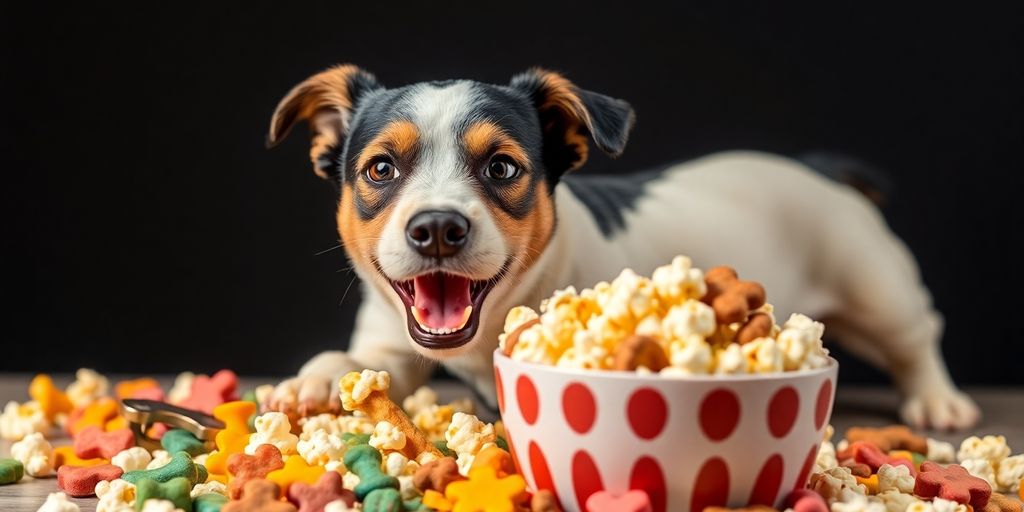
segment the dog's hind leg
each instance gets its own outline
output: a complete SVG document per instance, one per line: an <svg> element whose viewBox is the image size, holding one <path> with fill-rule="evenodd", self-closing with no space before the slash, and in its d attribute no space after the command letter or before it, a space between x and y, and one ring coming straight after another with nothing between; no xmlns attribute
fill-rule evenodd
<svg viewBox="0 0 1024 512"><path fill-rule="evenodd" d="M903 396L901 415L904 421L914 426L947 429L971 427L979 418L979 412L972 400L954 386L941 355L942 317L932 306L930 294L920 279L917 265L907 248L887 227L877 212L859 197L851 203L837 205L829 222L835 222L826 236L829 244L821 249L830 256L821 260L828 267L824 274L831 283L840 304L834 312L837 339L847 350L888 371Z"/></svg>

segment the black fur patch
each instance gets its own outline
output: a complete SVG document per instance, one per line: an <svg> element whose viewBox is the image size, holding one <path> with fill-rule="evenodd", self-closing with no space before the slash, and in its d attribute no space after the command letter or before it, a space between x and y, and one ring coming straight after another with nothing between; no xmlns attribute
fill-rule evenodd
<svg viewBox="0 0 1024 512"><path fill-rule="evenodd" d="M622 175L593 175L589 176L574 174L563 176L562 180L570 190L585 206L590 212L605 238L610 238L618 231L626 228L625 210L634 210L637 200L645 195L646 186L652 181L657 180L668 167Z"/></svg>

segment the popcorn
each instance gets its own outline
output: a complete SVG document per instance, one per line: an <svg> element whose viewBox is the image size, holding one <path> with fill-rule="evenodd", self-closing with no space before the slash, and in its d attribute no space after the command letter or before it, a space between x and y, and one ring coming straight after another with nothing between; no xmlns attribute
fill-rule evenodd
<svg viewBox="0 0 1024 512"><path fill-rule="evenodd" d="M365 416L358 412L351 415L336 416L332 414L325 413L316 416L299 419L298 423L303 428L299 439L308 439L315 431L322 430L331 435L340 436L345 433L363 434L372 433L375 424Z"/></svg>
<svg viewBox="0 0 1024 512"><path fill-rule="evenodd" d="M394 477L407 476L411 476L420 465L416 461L411 461L400 452L389 452L385 458L383 464L385 472L389 475Z"/></svg>
<svg viewBox="0 0 1024 512"><path fill-rule="evenodd" d="M257 404L261 404L266 403L270 396L274 392L275 386L268 384L257 386L254 390L255 399Z"/></svg>
<svg viewBox="0 0 1024 512"><path fill-rule="evenodd" d="M715 311L708 305L693 299L689 299L682 303L669 309L662 323L662 334L666 340L681 340L694 337L706 338L716 331Z"/></svg>
<svg viewBox="0 0 1024 512"><path fill-rule="evenodd" d="M947 500L940 498L935 498L932 502L921 501L915 502L907 508L905 512L967 512L968 508L967 506L956 502Z"/></svg>
<svg viewBox="0 0 1024 512"><path fill-rule="evenodd" d="M707 289L702 270L693 268L690 258L683 256L676 256L669 265L659 267L653 272L651 281L660 299L667 304L679 304L689 299L698 299L706 293Z"/></svg>
<svg viewBox="0 0 1024 512"><path fill-rule="evenodd" d="M451 421L453 415L456 411L452 406L448 405L440 406L435 404L418 411L412 417L412 421L414 425L432 439L443 439L444 433Z"/></svg>
<svg viewBox="0 0 1024 512"><path fill-rule="evenodd" d="M801 314L793 314L782 327L777 337L777 343L783 355L783 370L790 371L825 367L828 363L828 352L823 346L822 338L824 331L824 325Z"/></svg>
<svg viewBox="0 0 1024 512"><path fill-rule="evenodd" d="M957 460L962 461L969 459L984 459L994 464L1010 455L1010 449L1006 443L1005 437L988 435L981 438L974 436L968 438L963 441L957 454Z"/></svg>
<svg viewBox="0 0 1024 512"><path fill-rule="evenodd" d="M427 409L438 404L438 397L435 391L427 386L420 386L413 394L406 397L402 403L403 408L410 417L414 416L419 412ZM509 312L509 316L512 316L516 308ZM508 325L508 319L506 319L506 330Z"/></svg>
<svg viewBox="0 0 1024 512"><path fill-rule="evenodd" d="M207 453L202 453L193 457L193 462L196 464L206 465L208 457L213 453L217 451L215 449L213 452Z"/></svg>
<svg viewBox="0 0 1024 512"><path fill-rule="evenodd" d="M670 364L678 374L686 375L708 374L712 369L713 357L711 347L699 334L691 334L681 338L677 338L669 343L668 352Z"/></svg>
<svg viewBox="0 0 1024 512"><path fill-rule="evenodd" d="M912 494L902 493L896 490L891 489L883 492L881 492L875 496L885 505L887 512L906 512L909 507L921 501Z"/></svg>
<svg viewBox="0 0 1024 512"><path fill-rule="evenodd" d="M963 459L959 464L965 468L972 475L987 481L993 489L997 489L995 470L991 462L985 459Z"/></svg>
<svg viewBox="0 0 1024 512"><path fill-rule="evenodd" d="M343 488L350 490L354 490L357 485L359 484L360 480L359 476L353 472L348 471L342 475Z"/></svg>
<svg viewBox="0 0 1024 512"><path fill-rule="evenodd" d="M812 474L809 483L809 488L820 494L830 505L840 499L844 490L848 490L861 495L866 494L866 487L858 483L856 479L852 474L849 468L843 467L835 467L824 471Z"/></svg>
<svg viewBox="0 0 1024 512"><path fill-rule="evenodd" d="M310 466L323 466L329 471L344 470L343 458L347 448L339 436L330 433L324 429L319 429L311 433L304 439L299 440L297 444L297 452Z"/></svg>
<svg viewBox="0 0 1024 512"><path fill-rule="evenodd" d="M382 451L389 450L400 450L405 447L406 441L406 437L404 433L394 425L386 421L380 421L375 427L374 431L369 440L369 445Z"/></svg>
<svg viewBox="0 0 1024 512"><path fill-rule="evenodd" d="M126 472L137 470L142 470L147 469L148 465L152 462L153 458L147 450L141 447L135 446L122 451L116 454L111 460L111 464L122 468Z"/></svg>
<svg viewBox="0 0 1024 512"><path fill-rule="evenodd" d="M6 404L3 412L0 416L0 438L11 441L18 441L30 434L38 432L45 432L49 430L50 424L47 420L43 411L37 402L31 401L21 404L11 401Z"/></svg>
<svg viewBox="0 0 1024 512"><path fill-rule="evenodd" d="M927 438L927 450L926 459L945 464L956 462L956 448L950 443L945 442L930 438Z"/></svg>
<svg viewBox="0 0 1024 512"><path fill-rule="evenodd" d="M776 341L771 338L763 337L754 340L746 344L742 345L742 351L747 360L748 366L752 373L772 373L784 371L784 365L783 354Z"/></svg>
<svg viewBox="0 0 1024 512"><path fill-rule="evenodd" d="M1024 455L1015 455L1004 459L999 462L996 473L996 481L999 492L1011 493L1020 491L1021 481L1024 480Z"/></svg>
<svg viewBox="0 0 1024 512"><path fill-rule="evenodd" d="M76 380L68 386L66 392L73 405L77 408L82 408L94 401L108 394L109 388L109 380L93 370L85 368L81 368L76 373Z"/></svg>
<svg viewBox="0 0 1024 512"><path fill-rule="evenodd" d="M714 373L719 374L740 374L747 373L747 359L743 353L741 345L731 343L724 348L714 348Z"/></svg>
<svg viewBox="0 0 1024 512"><path fill-rule="evenodd" d="M607 369L611 367L609 351L597 341L589 331L578 331L573 338L573 346L565 350L555 364L561 367L581 369Z"/></svg>
<svg viewBox="0 0 1024 512"><path fill-rule="evenodd" d="M349 508L347 504L344 500L335 500L325 505L323 512L349 512L356 509Z"/></svg>
<svg viewBox="0 0 1024 512"><path fill-rule="evenodd" d="M183 372L177 375L170 391L167 396L167 401L170 403L179 403L187 399L191 394L192 384L195 378L195 374L191 372Z"/></svg>
<svg viewBox="0 0 1024 512"><path fill-rule="evenodd" d="M522 331L510 357L516 360L533 363L551 365L555 364L560 354L549 344L544 335L544 329L540 324L536 324Z"/></svg>
<svg viewBox="0 0 1024 512"><path fill-rule="evenodd" d="M516 306L509 311L505 319L503 333L498 335L499 345L503 352L506 351L506 342L510 333L527 323L539 320L539 315L532 308L525 306ZM437 399L435 393L434 398L435 404ZM404 404L405 410L410 410Z"/></svg>
<svg viewBox="0 0 1024 512"><path fill-rule="evenodd" d="M888 512L884 504L878 500L874 500L862 495L857 495L846 501L838 501L831 504L831 512Z"/></svg>
<svg viewBox="0 0 1024 512"><path fill-rule="evenodd" d="M135 512L136 490L135 485L122 479L116 479L111 481L100 481L96 484L95 493L99 500L96 506L96 512Z"/></svg>
<svg viewBox="0 0 1024 512"><path fill-rule="evenodd" d="M358 378L343 378L340 383L343 406L346 410L352 410L358 408L357 405L361 403L374 391L383 391L386 393L390 387L390 374L386 371L377 371L365 369L358 374Z"/></svg>
<svg viewBox="0 0 1024 512"><path fill-rule="evenodd" d="M255 426L256 432L250 435L249 442L245 449L246 454L253 455L260 444L271 444L280 450L283 455L291 455L296 453L296 446L298 437L290 433L291 427L287 415L277 412L268 412L255 418Z"/></svg>
<svg viewBox="0 0 1024 512"><path fill-rule="evenodd" d="M830 441L826 440L821 443L815 462L815 468L817 472L822 472L834 468L838 466L838 461L836 455L836 450L834 446Z"/></svg>
<svg viewBox="0 0 1024 512"><path fill-rule="evenodd" d="M456 412L445 434L448 448L457 453L457 461L460 473L466 475L477 453L482 449L495 443L496 437L493 425L484 423L475 416Z"/></svg>
<svg viewBox="0 0 1024 512"><path fill-rule="evenodd" d="M228 496L228 490L226 485L216 480L207 481L209 482L196 484L192 489L189 496L194 499L200 496L208 494L217 494L225 496Z"/></svg>
<svg viewBox="0 0 1024 512"><path fill-rule="evenodd" d="M141 512L185 512L181 509L176 507L172 501L161 499L149 499L144 502Z"/></svg>
<svg viewBox="0 0 1024 512"><path fill-rule="evenodd" d="M50 475L53 471L52 458L53 449L49 442L45 439L41 433L36 432L25 436L22 440L10 446L10 456L22 463L24 467L25 473L33 477L42 477Z"/></svg>
<svg viewBox="0 0 1024 512"><path fill-rule="evenodd" d="M877 473L878 477L878 488L879 492L885 492L891 490L907 494L913 494L915 483L915 479L910 473L910 469L904 465L892 466L888 464L882 464L879 468Z"/></svg>
<svg viewBox="0 0 1024 512"><path fill-rule="evenodd" d="M152 469L156 469L164 466L171 461L171 455L167 451L163 450L154 450L152 453L152 460L146 466L146 470Z"/></svg>
<svg viewBox="0 0 1024 512"><path fill-rule="evenodd" d="M43 505L39 508L37 512L79 512L80 510L78 505L68 500L67 494L61 492L50 493Z"/></svg>

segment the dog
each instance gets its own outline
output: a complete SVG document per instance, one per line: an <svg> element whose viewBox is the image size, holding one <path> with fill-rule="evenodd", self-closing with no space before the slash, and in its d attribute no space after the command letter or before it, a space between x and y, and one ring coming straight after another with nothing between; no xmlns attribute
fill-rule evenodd
<svg viewBox="0 0 1024 512"><path fill-rule="evenodd" d="M311 76L287 93L272 115L267 146L277 145L298 122L308 121L312 138L310 157L316 174L341 188L336 217L340 238L364 289L348 351L322 352L276 387L264 404L267 409L306 414L339 408L336 382L345 372L370 368L391 372L393 396L404 397L427 380L437 361L476 390L493 407L495 403L492 358L507 310L519 304L535 306L557 288L588 286L615 276L625 266L645 274L679 254L689 255L697 267L731 264L746 278L763 282L779 315L801 312L824 321L828 333L848 351L889 372L902 394L901 417L911 425L945 429L970 427L980 417L976 405L953 385L939 350L943 322L920 278L915 260L864 195L796 161L776 155L747 151L725 152L647 172L615 177L574 175L587 160L590 142L613 158L623 153L635 117L628 102L579 88L558 73L537 68L514 76L507 86L464 80L426 82L390 89L354 65L340 65Z"/></svg>

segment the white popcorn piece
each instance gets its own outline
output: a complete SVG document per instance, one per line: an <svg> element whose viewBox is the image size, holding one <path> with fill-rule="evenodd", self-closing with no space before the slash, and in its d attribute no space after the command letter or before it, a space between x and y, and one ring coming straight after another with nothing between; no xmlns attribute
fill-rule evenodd
<svg viewBox="0 0 1024 512"><path fill-rule="evenodd" d="M908 467L903 465L893 466L886 464L882 464L877 472L878 478L878 489L880 493L892 490L907 494L913 494L915 483L915 478L911 475Z"/></svg>
<svg viewBox="0 0 1024 512"><path fill-rule="evenodd" d="M1008 447L1004 436L995 436L987 435L982 438L975 436L971 436L963 441L957 454L957 460L961 462L968 459L984 459L993 464L997 463L1010 455L1010 448Z"/></svg>
<svg viewBox="0 0 1024 512"><path fill-rule="evenodd" d="M325 505L323 512L349 512L356 509L349 508L344 500L339 499L331 502Z"/></svg>
<svg viewBox="0 0 1024 512"><path fill-rule="evenodd" d="M218 450L214 450L209 453L202 453L191 458L195 464L207 465L205 464L210 454L214 453Z"/></svg>
<svg viewBox="0 0 1024 512"><path fill-rule="evenodd" d="M258 447L263 444L271 444L280 450L283 455L295 455L298 437L290 433L291 427L287 415L279 412L268 412L256 417L255 426L256 432L250 435L249 442L245 448L245 453L251 455L255 454Z"/></svg>
<svg viewBox="0 0 1024 512"><path fill-rule="evenodd" d="M742 350L747 360L749 369L751 373L774 373L784 371L784 360L782 352L774 339L766 337L761 337L742 345Z"/></svg>
<svg viewBox="0 0 1024 512"><path fill-rule="evenodd" d="M421 496L422 494L413 484L413 475L399 475L397 477L400 487L399 486L400 495L403 500L410 500Z"/></svg>
<svg viewBox="0 0 1024 512"><path fill-rule="evenodd" d="M890 490L878 493L875 497L885 505L887 512L906 512L909 507L921 501L912 494L901 493L900 491L890 489Z"/></svg>
<svg viewBox="0 0 1024 512"><path fill-rule="evenodd" d="M473 415L461 413L457 413L453 415L452 421L445 433L445 437L448 448L457 453L457 463L461 474L466 475L477 453L485 447L493 445L496 441L494 426L483 422Z"/></svg>
<svg viewBox="0 0 1024 512"><path fill-rule="evenodd" d="M986 480L993 489L997 489L995 470L991 462L985 459L964 459L958 463L965 468L971 474L976 477Z"/></svg>
<svg viewBox="0 0 1024 512"><path fill-rule="evenodd" d="M258 386L254 389L254 393L256 400L256 404L263 404L267 401L274 390L276 386L269 384L266 384Z"/></svg>
<svg viewBox="0 0 1024 512"><path fill-rule="evenodd" d="M190 493L191 498L194 499L200 496L208 494L217 494L227 496L228 492L227 486L220 482L213 480L207 481L209 482L196 484L192 489Z"/></svg>
<svg viewBox="0 0 1024 512"><path fill-rule="evenodd" d="M167 395L167 401L170 403L179 403L187 399L191 394L192 384L196 376L191 372L182 372L177 375L171 389Z"/></svg>
<svg viewBox="0 0 1024 512"><path fill-rule="evenodd" d="M411 476L420 465L417 462L409 460L405 455L399 452L389 452L385 458L383 464L385 472L389 475L394 477L407 476Z"/></svg>
<svg viewBox="0 0 1024 512"><path fill-rule="evenodd" d="M342 378L340 389L342 404L346 410L355 410L373 391L382 391L386 393L390 387L390 374L386 371L378 371L365 369L360 372L358 379L354 379Z"/></svg>
<svg viewBox="0 0 1024 512"><path fill-rule="evenodd" d="M11 441L18 441L33 433L44 433L49 430L50 424L38 403L34 401L30 401L23 404L10 400L6 405L0 417L0 438Z"/></svg>
<svg viewBox="0 0 1024 512"><path fill-rule="evenodd" d="M956 449L953 444L941 441L931 438L927 438L927 451L926 458L937 463L948 464L956 461Z"/></svg>
<svg viewBox="0 0 1024 512"><path fill-rule="evenodd" d="M121 479L116 479L111 481L101 481L96 484L95 493L99 499L96 508L96 512L135 512L136 490L136 485Z"/></svg>
<svg viewBox="0 0 1024 512"><path fill-rule="evenodd" d="M503 332L498 336L499 346L504 352L507 336L514 331L527 322L540 319L538 313L531 308L526 306L516 306L509 310L504 323ZM435 405L438 398L434 393L433 398ZM414 410L406 408L407 411L414 411Z"/></svg>
<svg viewBox="0 0 1024 512"><path fill-rule="evenodd" d="M659 267L653 272L651 280L658 295L665 302L671 304L678 304L690 299L700 299L707 291L703 273L700 269L692 268L692 261L687 256L676 256L669 265Z"/></svg>
<svg viewBox="0 0 1024 512"><path fill-rule="evenodd" d="M1010 493L1019 492L1022 478L1024 480L1024 455L1015 455L1006 458L999 462L996 473L996 481L999 492Z"/></svg>
<svg viewBox="0 0 1024 512"><path fill-rule="evenodd" d="M401 450L405 445L407 440L405 435L399 428L387 421L381 421L376 424L374 431L369 440L369 445L381 451L388 450Z"/></svg>
<svg viewBox="0 0 1024 512"><path fill-rule="evenodd" d="M354 490L357 485L359 484L360 480L358 475L350 471L346 471L342 476L343 488L350 490Z"/></svg>
<svg viewBox="0 0 1024 512"><path fill-rule="evenodd" d="M542 325L537 324L528 328L521 332L518 341L513 348L511 358L515 360L533 363L541 364L554 365L559 354L550 346L544 335L544 329Z"/></svg>
<svg viewBox="0 0 1024 512"><path fill-rule="evenodd" d="M181 509L176 507L172 501L161 499L149 499L144 502L141 512L185 512Z"/></svg>
<svg viewBox="0 0 1024 512"><path fill-rule="evenodd" d="M838 464L835 447L830 441L823 441L818 452L815 463L815 472L822 472L838 466Z"/></svg>
<svg viewBox="0 0 1024 512"><path fill-rule="evenodd" d="M408 396L403 400L402 405L404 410L410 417L414 416L419 412L430 408L430 407L438 405L438 397L435 391L428 386L420 386L413 394ZM513 313L510 311L510 315Z"/></svg>
<svg viewBox="0 0 1024 512"><path fill-rule="evenodd" d="M424 451L417 456L416 462L422 466L427 464L435 460L438 460L438 458L433 452Z"/></svg>
<svg viewBox="0 0 1024 512"><path fill-rule="evenodd" d="M153 459L152 455L145 449L141 447L135 446L122 451L114 455L111 460L111 464L122 468L124 472L147 469L148 466Z"/></svg>
<svg viewBox="0 0 1024 512"><path fill-rule="evenodd" d="M940 498L934 498L931 503L931 508L932 512L967 512L968 509L966 505L953 501Z"/></svg>
<svg viewBox="0 0 1024 512"><path fill-rule="evenodd" d="M832 503L830 508L832 512L888 512L886 507L881 501L857 494L850 497L852 499L841 501L837 501Z"/></svg>
<svg viewBox="0 0 1024 512"><path fill-rule="evenodd" d="M723 349L715 349L714 373L719 374L742 374L747 373L747 360L742 351L741 345L735 343L731 343Z"/></svg>
<svg viewBox="0 0 1024 512"><path fill-rule="evenodd" d="M76 371L76 380L69 385L66 390L67 396L76 408L81 408L102 397L107 396L109 389L109 380L92 369L82 368Z"/></svg>
<svg viewBox="0 0 1024 512"><path fill-rule="evenodd" d="M783 370L791 371L824 367L828 364L828 351L824 348L822 338L824 331L824 325L801 314L793 314L786 322L779 333L777 339L778 346L783 355Z"/></svg>
<svg viewBox="0 0 1024 512"><path fill-rule="evenodd" d="M684 303L670 307L662 322L662 334L665 340L682 340L696 335L702 339L711 335L716 330L715 311L709 306L695 299L688 299Z"/></svg>
<svg viewBox="0 0 1024 512"><path fill-rule="evenodd" d="M825 499L827 503L832 504L841 498L844 490L848 490L856 494L866 494L866 487L858 483L856 479L848 468L842 467L835 467L824 471L812 474L809 483L809 488L820 494Z"/></svg>
<svg viewBox="0 0 1024 512"><path fill-rule="evenodd" d="M146 467L147 470L152 469L156 469L164 466L171 461L171 455L167 451L163 450L154 450L151 455L152 455L152 459Z"/></svg>
<svg viewBox="0 0 1024 512"><path fill-rule="evenodd" d="M343 459L348 447L339 436L329 433L325 428L311 432L306 439L300 439L297 444L297 452L309 465L325 467L329 471L344 470Z"/></svg>
<svg viewBox="0 0 1024 512"><path fill-rule="evenodd" d="M597 341L590 331L577 331L573 337L573 345L564 351L555 364L560 367L580 369L607 369L612 365L609 351Z"/></svg>
<svg viewBox="0 0 1024 512"><path fill-rule="evenodd" d="M36 512L79 512L80 508L78 505L70 501L65 493L61 492L57 492L48 494L46 501Z"/></svg>
<svg viewBox="0 0 1024 512"><path fill-rule="evenodd" d="M11 445L10 450L11 457L21 462L24 467L25 473L33 477L42 477L50 475L53 471L53 448L39 431L25 436L22 440Z"/></svg>

